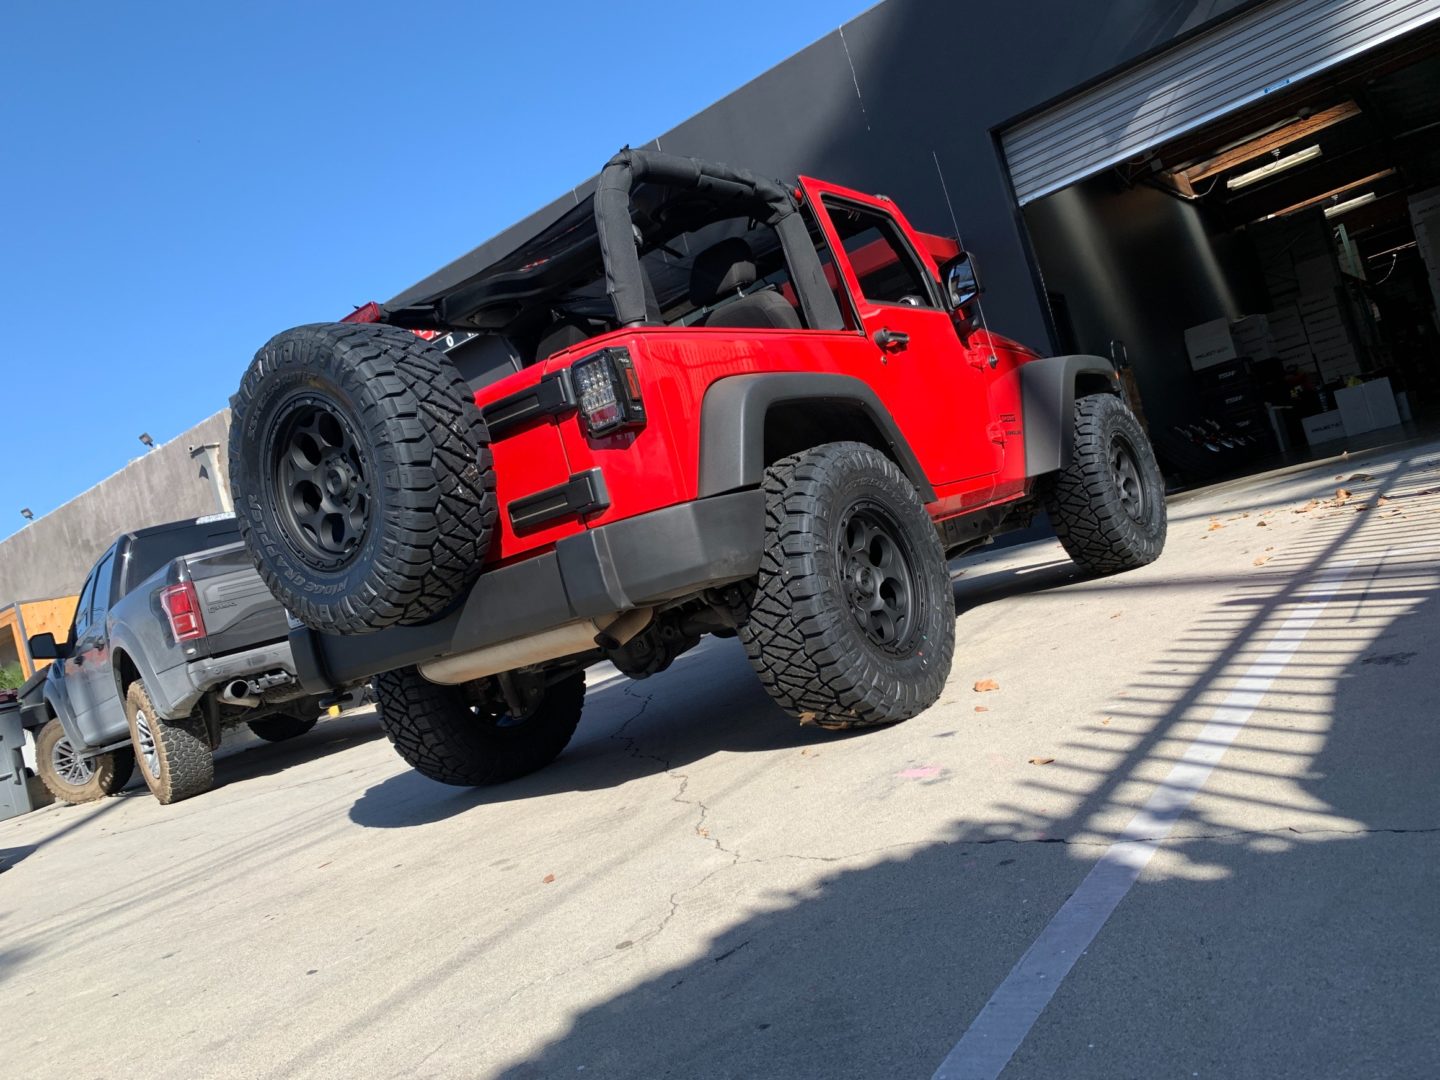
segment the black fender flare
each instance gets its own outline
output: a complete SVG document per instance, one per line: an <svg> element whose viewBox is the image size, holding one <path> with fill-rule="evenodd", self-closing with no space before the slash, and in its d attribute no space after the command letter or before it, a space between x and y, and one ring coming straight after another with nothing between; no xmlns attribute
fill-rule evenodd
<svg viewBox="0 0 1440 1080"><path fill-rule="evenodd" d="M890 413L871 387L856 377L832 373L774 372L729 376L710 385L704 396L701 412L698 495L702 498L761 484L765 468L765 428L767 413L777 405L804 402L839 404L859 410L872 422L886 446L882 446L915 486L923 502L930 503L937 497L911 447Z"/></svg>
<svg viewBox="0 0 1440 1080"><path fill-rule="evenodd" d="M1021 383L1026 476L1032 478L1058 471L1069 464L1073 452L1074 434L1073 417L1077 390L1083 383L1086 393L1101 392L1121 396L1119 377L1111 361L1101 357L1086 355L1066 355L1029 361L1018 368Z"/></svg>

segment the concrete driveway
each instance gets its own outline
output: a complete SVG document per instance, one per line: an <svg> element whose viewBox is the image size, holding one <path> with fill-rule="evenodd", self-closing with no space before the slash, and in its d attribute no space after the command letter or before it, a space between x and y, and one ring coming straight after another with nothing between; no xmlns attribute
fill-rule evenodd
<svg viewBox="0 0 1440 1080"><path fill-rule="evenodd" d="M497 790L446 789L405 769L368 714L329 721L291 745L240 746L219 762L217 791L167 809L140 793L0 824L0 1074L18 1077L978 1077L1434 1077L1440 1032L1440 447L1428 446L1327 463L1220 487L1172 503L1170 546L1154 567L1103 581L1079 577L1052 541L955 563L959 648L945 698L925 715L892 729L839 737L791 724L767 702L734 642L714 641L648 682L595 679L581 732L555 767Z"/></svg>

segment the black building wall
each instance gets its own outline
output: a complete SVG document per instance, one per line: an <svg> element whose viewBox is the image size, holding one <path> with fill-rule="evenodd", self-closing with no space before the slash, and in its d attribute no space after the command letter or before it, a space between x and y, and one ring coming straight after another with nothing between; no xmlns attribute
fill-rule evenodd
<svg viewBox="0 0 1440 1080"><path fill-rule="evenodd" d="M1245 4L1246 0L1116 0L1102 4L1071 0L887 0L646 146L673 153L724 161L784 179L803 173L893 197L921 230L953 233L939 174L942 169L963 240L983 261L987 286L986 310L991 327L1041 348L1052 347L1043 298L1026 253L1026 241L997 147L996 131L1016 118ZM588 185L546 207L391 301L398 304L444 280L473 272L499 257L569 207ZM662 93L664 72L638 66L618 92Z"/></svg>

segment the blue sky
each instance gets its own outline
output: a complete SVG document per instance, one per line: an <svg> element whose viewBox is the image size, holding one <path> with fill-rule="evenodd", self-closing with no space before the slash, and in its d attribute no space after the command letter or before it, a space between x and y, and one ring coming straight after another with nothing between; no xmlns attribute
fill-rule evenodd
<svg viewBox="0 0 1440 1080"><path fill-rule="evenodd" d="M509 3L191 3L9 0L0 16L0 213L0 285L11 329L0 340L6 411L0 434L0 537L22 528L21 506L45 514L141 454L140 431L165 442L225 405L249 357L269 335L292 324L338 317L365 300L387 298L590 175L621 145L651 139L872 5L870 0L731 0L699 17L672 0ZM599 100L604 63L662 57L609 100Z"/></svg>

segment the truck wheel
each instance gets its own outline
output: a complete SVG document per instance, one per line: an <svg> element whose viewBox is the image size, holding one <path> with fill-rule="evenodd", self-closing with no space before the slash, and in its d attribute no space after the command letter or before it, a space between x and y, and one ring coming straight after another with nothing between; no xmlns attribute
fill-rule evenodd
<svg viewBox="0 0 1440 1080"><path fill-rule="evenodd" d="M511 780L540 769L558 757L572 737L581 715L585 693L584 672L577 672L548 687L524 716L499 715L483 704L473 685L447 686L430 683L413 667L378 675L374 680L382 727L402 758L413 768L435 781L462 786L484 786Z"/></svg>
<svg viewBox="0 0 1440 1080"><path fill-rule="evenodd" d="M214 785L213 755L203 721L197 715L182 721L166 720L157 714L142 682L136 681L130 685L125 702L135 756L142 776L154 797L162 804L169 804L207 791Z"/></svg>
<svg viewBox="0 0 1440 1080"><path fill-rule="evenodd" d="M277 714L246 722L253 734L266 741L279 742L298 737L310 731L318 721L318 717L304 718L286 715Z"/></svg>
<svg viewBox="0 0 1440 1080"><path fill-rule="evenodd" d="M422 623L443 614L477 578L496 523L494 475L484 423L468 386L443 353L406 330L375 324L319 324L294 328L275 337L257 352L232 402L230 477L242 535L262 577L285 607L308 627L356 635L392 625Z"/></svg>
<svg viewBox="0 0 1440 1080"><path fill-rule="evenodd" d="M875 449L859 443L833 443L777 461L765 474L766 542L755 592L738 634L768 694L798 720L836 730L905 721L930 706L939 698L953 660L955 622L953 589L937 533L914 488L895 465Z"/></svg>
<svg viewBox="0 0 1440 1080"><path fill-rule="evenodd" d="M1122 400L1108 394L1080 397L1074 408L1074 449L1070 464L1044 487L1045 504L1058 538L1073 561L1088 571L1102 575L1141 567L1157 559L1164 546L1168 526L1163 478L1144 430Z"/></svg>
<svg viewBox="0 0 1440 1080"><path fill-rule="evenodd" d="M73 804L89 802L120 792L132 776L134 768L134 756L127 748L87 757L77 752L64 731L59 719L53 717L40 729L36 741L36 761L38 774L43 784L59 800Z"/></svg>

